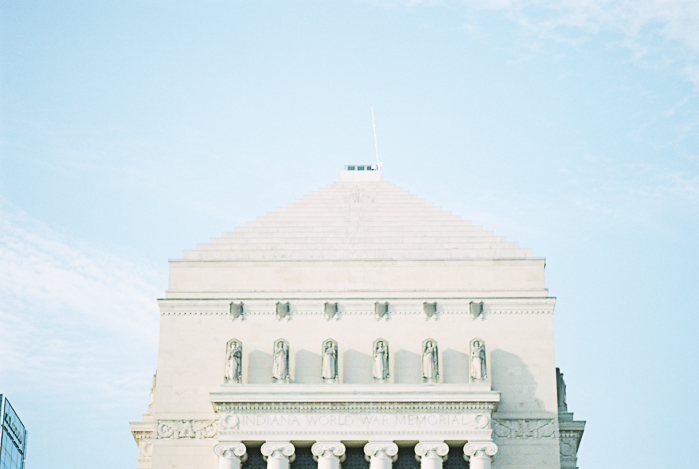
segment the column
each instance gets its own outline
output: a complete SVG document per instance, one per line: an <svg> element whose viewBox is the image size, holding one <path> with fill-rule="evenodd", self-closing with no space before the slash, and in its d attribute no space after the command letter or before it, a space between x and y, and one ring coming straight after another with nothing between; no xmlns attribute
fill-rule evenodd
<svg viewBox="0 0 699 469"><path fill-rule="evenodd" d="M464 459L468 460L470 469L490 469L491 467L492 457L497 453L498 447L491 441L469 441L464 447Z"/></svg>
<svg viewBox="0 0 699 469"><path fill-rule="evenodd" d="M219 458L219 469L241 469L241 463L247 460L246 448L244 444L240 442L222 442L214 446L214 452Z"/></svg>
<svg viewBox="0 0 699 469"><path fill-rule="evenodd" d="M416 458L421 464L421 469L442 469L443 463L446 459L449 451L448 445L442 441L420 441L415 447Z"/></svg>
<svg viewBox="0 0 699 469"><path fill-rule="evenodd" d="M316 442L311 449L314 458L318 463L318 469L340 469L340 464L345 458L345 446L340 442Z"/></svg>
<svg viewBox="0 0 699 469"><path fill-rule="evenodd" d="M370 442L365 445L364 449L365 455L365 459L370 462L369 469L392 469L392 464L397 458L398 447L394 442L386 441L381 442Z"/></svg>
<svg viewBox="0 0 699 469"><path fill-rule="evenodd" d="M261 448L261 452L264 458L267 462L267 469L289 469L290 462L292 462L295 458L295 447L289 442L271 441L263 444Z"/></svg>

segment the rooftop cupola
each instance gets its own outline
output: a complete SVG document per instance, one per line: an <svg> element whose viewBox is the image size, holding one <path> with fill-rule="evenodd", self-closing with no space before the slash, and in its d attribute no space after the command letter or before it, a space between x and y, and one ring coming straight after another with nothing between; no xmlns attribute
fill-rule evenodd
<svg viewBox="0 0 699 469"><path fill-rule="evenodd" d="M346 165L340 176L340 181L380 181L382 180L380 168L376 165Z"/></svg>

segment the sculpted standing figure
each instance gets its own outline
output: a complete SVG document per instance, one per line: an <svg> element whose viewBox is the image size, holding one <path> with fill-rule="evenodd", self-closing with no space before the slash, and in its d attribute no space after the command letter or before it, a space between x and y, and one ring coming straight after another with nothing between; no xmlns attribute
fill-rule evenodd
<svg viewBox="0 0 699 469"><path fill-rule="evenodd" d="M322 365L322 379L327 382L332 382L336 380L338 376L338 353L337 344L334 340L329 339L323 342Z"/></svg>
<svg viewBox="0 0 699 469"><path fill-rule="evenodd" d="M242 345L237 339L232 339L227 343L226 360L226 366L225 381L227 382L240 383L242 374Z"/></svg>
<svg viewBox="0 0 699 469"><path fill-rule="evenodd" d="M374 342L373 361L373 377L381 383L389 377L389 354L387 342L383 339L378 339Z"/></svg>
<svg viewBox="0 0 699 469"><path fill-rule="evenodd" d="M487 378L486 363L486 357L485 346L482 340L478 339L474 339L471 343L470 366L470 377L475 380L481 380Z"/></svg>
<svg viewBox="0 0 699 469"><path fill-rule="evenodd" d="M273 378L278 382L289 382L289 347L287 342L283 339L279 339L274 343L273 366Z"/></svg>
<svg viewBox="0 0 699 469"><path fill-rule="evenodd" d="M560 372L560 368L556 367L557 387L557 391L558 411L567 412L566 391L566 385L563 378L564 374Z"/></svg>
<svg viewBox="0 0 699 469"><path fill-rule="evenodd" d="M422 369L423 380L429 383L437 382L439 376L438 357L438 350L436 342L432 339L428 339L423 342Z"/></svg>

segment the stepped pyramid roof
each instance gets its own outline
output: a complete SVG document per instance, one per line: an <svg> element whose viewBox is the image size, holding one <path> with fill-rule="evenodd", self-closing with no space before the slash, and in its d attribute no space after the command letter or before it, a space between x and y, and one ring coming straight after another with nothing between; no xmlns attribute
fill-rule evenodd
<svg viewBox="0 0 699 469"><path fill-rule="evenodd" d="M378 170L366 175L343 171L340 180L282 208L199 246L195 251L184 251L184 260L388 260L464 259L523 259L532 257L531 250L519 248L517 243L510 242L466 221L382 180Z"/></svg>

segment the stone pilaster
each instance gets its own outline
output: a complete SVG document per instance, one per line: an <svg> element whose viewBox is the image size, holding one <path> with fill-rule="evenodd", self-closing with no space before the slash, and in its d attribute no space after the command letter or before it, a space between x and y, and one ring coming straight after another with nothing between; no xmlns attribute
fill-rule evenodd
<svg viewBox="0 0 699 469"><path fill-rule="evenodd" d="M577 453L584 431L586 421L580 421L574 420L572 412L558 412L559 426L560 460L562 469L577 469Z"/></svg>

